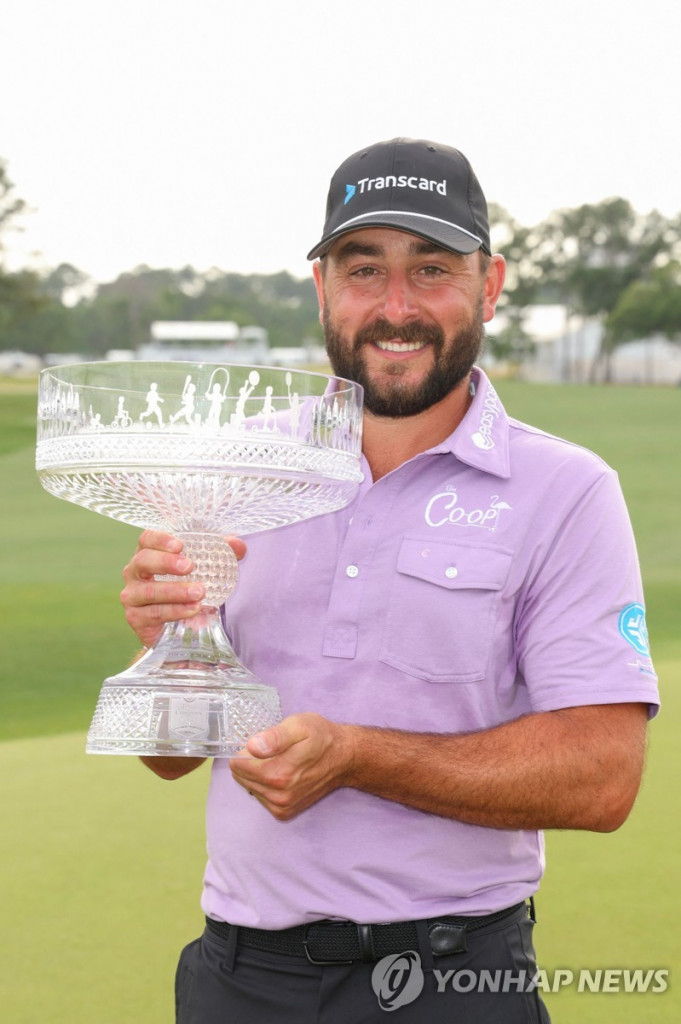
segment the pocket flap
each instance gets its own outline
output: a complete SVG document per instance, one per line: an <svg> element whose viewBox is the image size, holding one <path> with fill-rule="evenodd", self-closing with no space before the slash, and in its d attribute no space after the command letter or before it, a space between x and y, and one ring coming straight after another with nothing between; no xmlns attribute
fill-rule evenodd
<svg viewBox="0 0 681 1024"><path fill-rule="evenodd" d="M401 544L397 565L398 572L450 589L470 589L500 590L506 581L512 560L512 553L507 550L480 545L457 544L406 537Z"/></svg>

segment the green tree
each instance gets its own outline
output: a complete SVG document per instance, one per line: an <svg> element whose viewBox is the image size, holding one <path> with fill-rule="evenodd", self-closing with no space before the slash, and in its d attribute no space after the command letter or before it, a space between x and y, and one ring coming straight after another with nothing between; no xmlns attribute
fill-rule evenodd
<svg viewBox="0 0 681 1024"><path fill-rule="evenodd" d="M96 284L87 274L69 263L61 263L55 268L44 273L41 278L41 289L49 298L67 306L74 305L87 295L93 294L96 289Z"/></svg>
<svg viewBox="0 0 681 1024"><path fill-rule="evenodd" d="M655 334L660 334L675 342L681 341L681 264L675 259L663 266L654 268L647 277L633 282L623 291L606 321L606 334L611 348L623 342L645 338Z"/></svg>
<svg viewBox="0 0 681 1024"><path fill-rule="evenodd" d="M506 260L506 280L498 308L499 315L506 321L501 330L487 336L486 347L496 359L520 365L534 350L534 345L526 330L527 308L540 298L542 285L542 272L534 257L531 229L522 226L500 204L490 203L489 208L490 229L494 251L502 252Z"/></svg>
<svg viewBox="0 0 681 1024"><path fill-rule="evenodd" d="M565 306L569 315L578 315L585 319L595 317L603 322L616 306L622 293L635 281L648 275L657 262L668 253L673 242L669 222L656 211L643 215L637 214L628 201L621 198L610 198L596 204L585 204L573 209L556 211L531 234L529 240L534 246L534 258L540 272L543 293ZM600 371L609 380L611 348L605 331L602 345L591 370L592 380ZM571 377L570 360L565 361L565 377Z"/></svg>
<svg viewBox="0 0 681 1024"><path fill-rule="evenodd" d="M12 347L5 343L8 333L44 306L46 300L40 289L40 282L37 274L30 270L10 271L6 264L7 235L11 232L19 229L21 216L28 210L25 201L16 194L15 187L8 174L6 161L0 158L0 348Z"/></svg>
<svg viewBox="0 0 681 1024"><path fill-rule="evenodd" d="M0 157L0 252L3 248L2 237L10 227L16 229L17 220L27 211L26 201L16 195L14 183L10 180L7 168L7 161Z"/></svg>

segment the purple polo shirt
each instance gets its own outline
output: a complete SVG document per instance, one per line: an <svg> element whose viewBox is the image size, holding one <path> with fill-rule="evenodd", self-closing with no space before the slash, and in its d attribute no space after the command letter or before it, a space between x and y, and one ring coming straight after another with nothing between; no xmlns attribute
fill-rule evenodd
<svg viewBox="0 0 681 1024"><path fill-rule="evenodd" d="M487 729L525 714L578 705L638 701L658 707L657 683L648 652L639 567L629 519L615 473L592 453L509 418L484 373L475 370L476 395L462 423L447 440L372 484L369 468L355 502L342 511L250 537L237 590L225 611L236 651L256 674L279 690L284 713L315 711L333 720L422 732L444 733ZM273 930L329 917L368 923L433 917L444 914L485 914L516 903L536 891L543 869L543 837L538 831L491 829L437 817L348 788L337 790L288 823L277 822L231 778L228 761L217 759L213 765L207 810L208 855L202 906L209 917Z"/></svg>

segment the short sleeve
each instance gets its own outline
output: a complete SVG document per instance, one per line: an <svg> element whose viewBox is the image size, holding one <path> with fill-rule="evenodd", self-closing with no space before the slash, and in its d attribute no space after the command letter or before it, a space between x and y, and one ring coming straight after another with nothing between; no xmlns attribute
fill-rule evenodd
<svg viewBox="0 0 681 1024"><path fill-rule="evenodd" d="M563 707L604 703L647 702L652 717L660 706L657 681L650 655L645 622L645 607L638 558L631 524L616 473L606 467L585 491L567 504L562 521L529 575L519 603L515 626L518 665L534 711L554 710Z"/></svg>

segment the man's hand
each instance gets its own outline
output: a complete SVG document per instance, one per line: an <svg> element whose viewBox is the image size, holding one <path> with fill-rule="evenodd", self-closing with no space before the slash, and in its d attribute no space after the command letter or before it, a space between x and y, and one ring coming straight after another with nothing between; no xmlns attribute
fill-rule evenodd
<svg viewBox="0 0 681 1024"><path fill-rule="evenodd" d="M287 717L277 725L250 738L245 749L252 756L231 759L230 766L234 779L262 803L275 818L282 821L290 820L329 793L343 785L353 757L353 727L338 724L313 713L302 713Z"/></svg>
<svg viewBox="0 0 681 1024"><path fill-rule="evenodd" d="M290 820L336 788L346 786L429 813L487 827L509 829L565 828L612 832L627 818L637 792L644 762L647 710L643 704L613 704L575 707L531 714L485 731L457 734L423 734L335 723L312 713L292 715L276 726L249 739L246 749L251 758L231 759L230 766L235 780L253 794L277 820Z"/></svg>
<svg viewBox="0 0 681 1024"><path fill-rule="evenodd" d="M180 577L189 575L195 567L193 562L182 554L183 544L180 539L159 531L147 530L140 536L137 551L123 571L125 586L120 595L127 621L145 647L150 647L155 643L165 623L194 617L200 610L205 588L199 582L167 581L156 581L155 575L174 575ZM241 540L229 536L228 540L237 558L241 559L245 553L247 545Z"/></svg>

